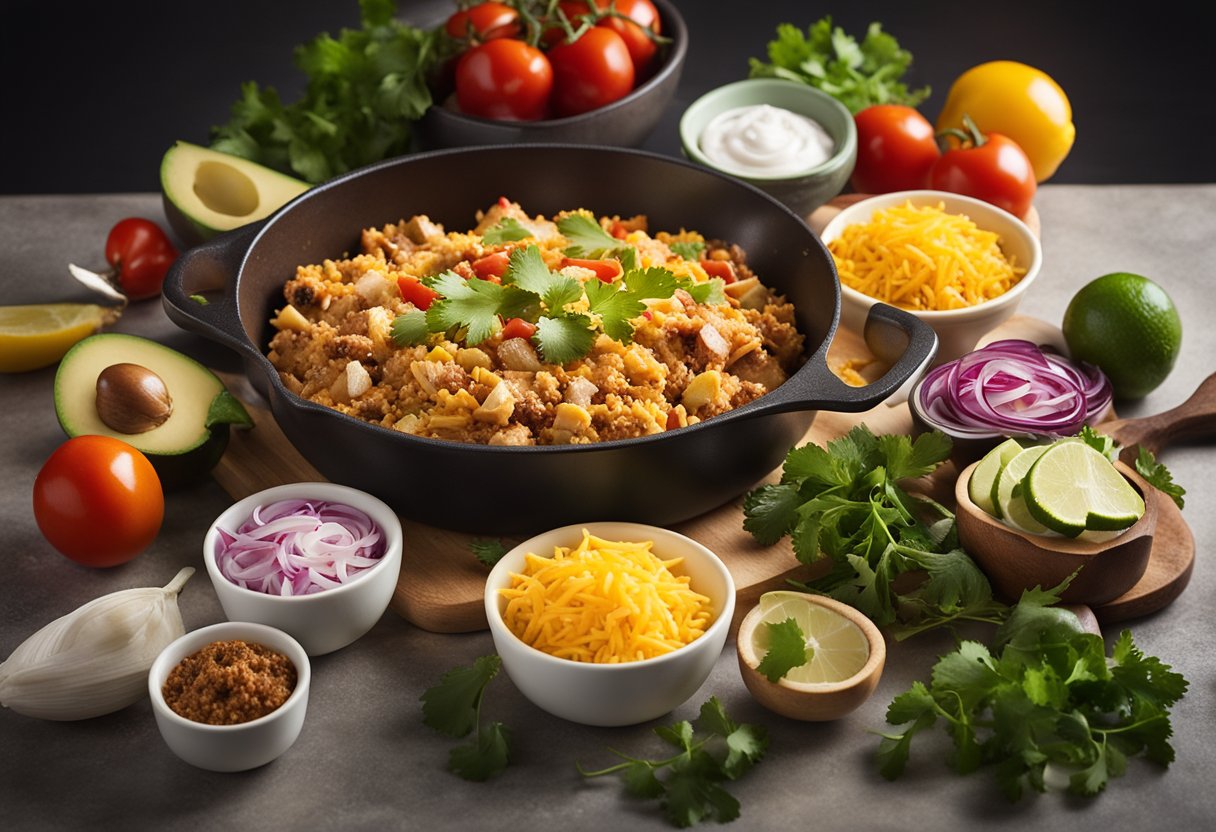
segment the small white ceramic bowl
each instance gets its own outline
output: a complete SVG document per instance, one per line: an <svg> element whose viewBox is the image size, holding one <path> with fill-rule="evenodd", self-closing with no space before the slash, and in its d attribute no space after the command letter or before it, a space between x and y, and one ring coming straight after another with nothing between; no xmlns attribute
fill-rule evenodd
<svg viewBox="0 0 1216 832"><path fill-rule="evenodd" d="M654 526L619 521L569 525L536 536L519 544L498 562L487 578L485 596L486 613L495 647L511 680L528 699L545 711L571 721L594 726L620 726L636 724L658 718L687 701L703 685L724 647L735 608L735 584L724 563L706 547L680 534ZM583 529L600 538L618 541L654 541L653 551L664 559L683 557L683 563L672 571L690 576L692 589L711 598L716 618L704 634L692 643L661 657L620 664L592 664L557 658L523 643L505 624L501 616L506 604L498 592L511 584L511 572L522 572L528 552L551 558L556 546L571 547L581 542Z"/></svg>
<svg viewBox="0 0 1216 832"><path fill-rule="evenodd" d="M915 190L889 193L866 198L847 206L827 223L820 235L825 245L839 237L846 226L867 222L875 211L909 202L916 207L942 204L947 213L968 215L980 228L998 233L1001 247L1007 257L1012 257L1027 271L1019 282L1001 296L969 308L943 311L910 311L935 330L939 338L938 363L954 359L972 350L979 339L1015 313L1025 293L1033 283L1041 268L1042 252L1038 238L1022 220L991 204L971 197L934 190ZM877 300L842 284L841 324L858 333L862 332L868 311Z"/></svg>
<svg viewBox="0 0 1216 832"><path fill-rule="evenodd" d="M185 634L164 648L151 667L148 680L149 692L157 725L167 745L179 758L199 768L223 772L243 771L265 765L278 757L293 745L301 730L306 714L311 678L310 662L302 646L285 632L259 624L246 622L225 622L201 628ZM162 688L171 671L183 659L214 641L242 640L263 645L284 654L291 660L297 672L296 686L282 706L267 715L245 723L230 725L213 725L192 721L171 710L165 701Z"/></svg>
<svg viewBox="0 0 1216 832"><path fill-rule="evenodd" d="M274 487L254 494L232 505L216 519L206 534L203 545L203 557L208 573L226 616L231 621L252 621L278 628L297 638L311 657L328 653L350 644L371 629L384 613L395 592L401 566L403 538L399 517L384 502L360 490L327 482L305 482ZM220 528L233 531L250 516L257 506L288 499L312 499L343 503L363 511L380 527L386 537L386 550L379 563L364 570L342 586L303 596L283 597L241 587L221 574L216 559Z"/></svg>

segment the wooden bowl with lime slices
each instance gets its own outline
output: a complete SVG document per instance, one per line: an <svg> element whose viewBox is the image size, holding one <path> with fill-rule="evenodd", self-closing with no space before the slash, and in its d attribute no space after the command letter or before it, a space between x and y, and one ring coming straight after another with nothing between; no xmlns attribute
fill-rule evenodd
<svg viewBox="0 0 1216 832"><path fill-rule="evenodd" d="M970 465L961 472L955 486L957 527L961 545L979 564L999 594L1010 600L1016 600L1024 590L1036 587L1049 588L1059 584L1080 568L1080 572L1061 596L1064 602L1094 606L1108 602L1126 593L1141 579L1147 568L1157 521L1157 492L1131 468L1118 461L1114 466L1143 497L1146 510L1135 523L1116 537L1098 543L1061 536L1028 533L1008 526L977 505L968 494L968 483L979 462Z"/></svg>

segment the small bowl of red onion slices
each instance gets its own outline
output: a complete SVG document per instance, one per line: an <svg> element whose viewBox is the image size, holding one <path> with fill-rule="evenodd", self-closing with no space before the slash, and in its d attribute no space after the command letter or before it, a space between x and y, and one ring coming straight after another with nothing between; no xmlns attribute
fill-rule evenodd
<svg viewBox="0 0 1216 832"><path fill-rule="evenodd" d="M264 490L235 503L213 523L204 540L204 563L228 620L261 623L283 630L297 639L309 655L319 655L343 648L367 632L382 616L395 591L402 558L402 532L399 518L385 503L359 490L330 483L297 483Z"/></svg>
<svg viewBox="0 0 1216 832"><path fill-rule="evenodd" d="M956 463L977 458L1007 436L1045 440L1076 435L1084 425L1094 425L1109 413L1112 401L1112 384L1098 367L1083 362L1078 364L1051 349L1026 340L1010 339L994 342L928 371L915 386L908 401L917 426L925 430L937 429L954 439Z"/></svg>

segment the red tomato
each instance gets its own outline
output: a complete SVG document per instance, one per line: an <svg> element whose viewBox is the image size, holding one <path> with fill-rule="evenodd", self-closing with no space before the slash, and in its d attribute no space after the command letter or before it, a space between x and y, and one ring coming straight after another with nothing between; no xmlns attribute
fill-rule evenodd
<svg viewBox="0 0 1216 832"><path fill-rule="evenodd" d="M977 142L970 141L946 152L931 168L929 182L931 188L974 197L990 203L1022 218L1031 206L1037 187L1033 166L1021 147L1011 139L998 133L991 133Z"/></svg>
<svg viewBox="0 0 1216 832"><path fill-rule="evenodd" d="M475 275L480 279L498 282L505 273L509 265L510 251L504 250L486 255L472 262L471 266Z"/></svg>
<svg viewBox="0 0 1216 832"><path fill-rule="evenodd" d="M126 563L147 548L157 535L163 521L164 503L159 479L148 458L125 442L106 436L86 435L68 439L49 457L36 478L33 490L33 505L36 522L46 539L65 556L83 565L105 567Z"/></svg>
<svg viewBox="0 0 1216 832"><path fill-rule="evenodd" d="M901 105L875 105L859 111L855 116L858 144L857 160L851 178L852 189L860 193L884 193L925 187L929 169L940 156L932 125L915 109Z"/></svg>
<svg viewBox="0 0 1216 832"><path fill-rule="evenodd" d="M554 72L549 60L541 51L521 41L499 38L473 47L462 55L456 66L456 94L460 109L468 114L486 118L509 120L538 120L546 117L549 98L554 85Z"/></svg>
<svg viewBox="0 0 1216 832"><path fill-rule="evenodd" d="M716 277L720 278L726 283L734 283L737 279L733 266L729 261L723 260L703 259L698 262L711 278Z"/></svg>
<svg viewBox="0 0 1216 832"><path fill-rule="evenodd" d="M178 256L177 249L158 225L146 219L133 217L121 220L109 232L105 246L105 256L108 263L115 269L117 282L122 290L132 301L159 296L166 273Z"/></svg>
<svg viewBox="0 0 1216 832"><path fill-rule="evenodd" d="M587 259L564 257L561 263L562 267L575 266L593 271L598 279L606 283L610 283L622 274L621 264L617 259L601 260Z"/></svg>
<svg viewBox="0 0 1216 832"><path fill-rule="evenodd" d="M412 303L419 309L425 311L438 296L438 293L424 285L416 278L406 276L399 277L397 282L402 299Z"/></svg>
<svg viewBox="0 0 1216 832"><path fill-rule="evenodd" d="M593 27L585 32L575 41L554 46L549 52L554 74L552 101L556 116L572 116L602 107L625 96L633 89L635 73L628 49L619 34L607 28Z"/></svg>
<svg viewBox="0 0 1216 832"><path fill-rule="evenodd" d="M503 325L501 332L501 336L503 341L513 338L522 338L526 340L531 338L537 330L537 326L521 318L512 318Z"/></svg>
<svg viewBox="0 0 1216 832"><path fill-rule="evenodd" d="M661 22L657 9L650 0L616 0L615 5L616 16L602 13L611 8L611 0L594 0L599 13L593 13L586 0L564 0L557 5L576 29L581 19L591 16L596 25L613 30L621 36L630 54L636 77L642 77L649 71L657 50L657 42L646 32L647 28L654 36L661 33ZM561 38L561 28L550 28L542 36L546 44L552 46Z"/></svg>
<svg viewBox="0 0 1216 832"><path fill-rule="evenodd" d="M515 9L503 3L497 2L483 2L466 9L459 10L450 16L446 22L445 29L449 36L458 40L483 41L499 38L514 37L520 33L519 16Z"/></svg>

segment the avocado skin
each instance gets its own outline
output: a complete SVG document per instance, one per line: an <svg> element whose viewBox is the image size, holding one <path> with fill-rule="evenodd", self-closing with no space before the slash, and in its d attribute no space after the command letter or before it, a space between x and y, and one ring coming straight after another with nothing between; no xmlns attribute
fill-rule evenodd
<svg viewBox="0 0 1216 832"><path fill-rule="evenodd" d="M197 484L209 478L212 470L222 457L228 445L230 437L229 425L223 424L210 427L210 437L205 443L185 453L170 455L144 453L157 472L163 488L167 490L180 490Z"/></svg>
<svg viewBox="0 0 1216 832"><path fill-rule="evenodd" d="M217 232L191 220L167 195L162 193L163 210L169 225L184 248L191 248L204 242L217 234Z"/></svg>

